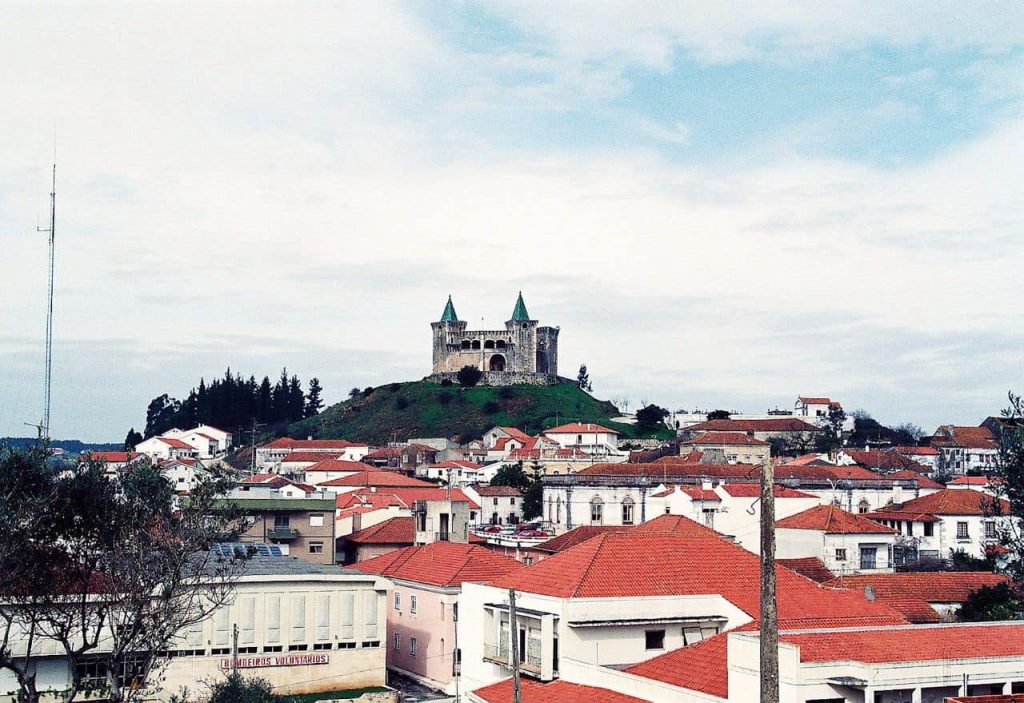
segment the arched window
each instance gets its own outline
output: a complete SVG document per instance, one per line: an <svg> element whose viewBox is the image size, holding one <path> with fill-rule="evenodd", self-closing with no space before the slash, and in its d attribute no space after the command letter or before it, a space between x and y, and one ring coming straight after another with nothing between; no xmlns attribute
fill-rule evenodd
<svg viewBox="0 0 1024 703"><path fill-rule="evenodd" d="M499 354L495 354L490 358L489 365L489 370L492 371L501 372L505 371L506 367L505 357Z"/></svg>
<svg viewBox="0 0 1024 703"><path fill-rule="evenodd" d="M471 344L470 340L462 340L461 343L461 348L464 350L468 350L471 348Z"/></svg>
<svg viewBox="0 0 1024 703"><path fill-rule="evenodd" d="M481 344L479 340L473 340L472 343L472 349L474 350L478 350L481 348Z"/></svg>
<svg viewBox="0 0 1024 703"><path fill-rule="evenodd" d="M858 504L858 513L866 513L870 511L870 506L867 500L862 498Z"/></svg>
<svg viewBox="0 0 1024 703"><path fill-rule="evenodd" d="M486 340L484 343L484 349L493 349L495 348L495 344L494 340Z"/></svg>
<svg viewBox="0 0 1024 703"><path fill-rule="evenodd" d="M591 525L601 525L603 522L603 502L601 498L596 496L590 500L591 514Z"/></svg>
<svg viewBox="0 0 1024 703"><path fill-rule="evenodd" d="M634 524L634 501L630 496L626 496L622 502L622 525L630 525Z"/></svg>
<svg viewBox="0 0 1024 703"><path fill-rule="evenodd" d="M505 340L497 340L496 343L496 348L499 349L504 349L506 348L506 344Z"/></svg>

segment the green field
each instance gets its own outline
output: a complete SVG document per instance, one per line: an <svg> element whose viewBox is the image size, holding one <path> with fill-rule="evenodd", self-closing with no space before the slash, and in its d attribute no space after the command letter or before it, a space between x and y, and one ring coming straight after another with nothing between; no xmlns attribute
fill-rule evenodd
<svg viewBox="0 0 1024 703"><path fill-rule="evenodd" d="M634 426L612 423L609 419L620 414L612 403L595 399L572 383L544 386L476 387L466 388L419 381L378 386L371 393L334 405L315 416L292 425L289 434L294 437L339 438L381 445L395 438L402 440L417 437L457 437L463 442L480 436L494 425L511 425L533 434L562 423L574 421L599 423L622 432L624 438L634 437Z"/></svg>

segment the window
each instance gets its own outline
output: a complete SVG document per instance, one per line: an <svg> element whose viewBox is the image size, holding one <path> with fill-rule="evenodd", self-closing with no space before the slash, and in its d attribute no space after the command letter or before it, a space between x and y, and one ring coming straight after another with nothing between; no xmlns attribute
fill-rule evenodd
<svg viewBox="0 0 1024 703"><path fill-rule="evenodd" d="M317 514L310 514L309 519L309 523L310 527L320 527L324 526L324 515L321 513Z"/></svg>
<svg viewBox="0 0 1024 703"><path fill-rule="evenodd" d="M907 520L906 525L906 533L904 533L908 536L913 536L913 522Z"/></svg>
<svg viewBox="0 0 1024 703"><path fill-rule="evenodd" d="M333 645L329 642L322 643L314 643L313 647L313 651L322 651L331 649Z"/></svg>
<svg viewBox="0 0 1024 703"><path fill-rule="evenodd" d="M401 643L401 637L400 633L395 632L393 638L393 651L400 651Z"/></svg>
<svg viewBox="0 0 1024 703"><path fill-rule="evenodd" d="M417 637L410 637L410 651L409 649L410 656L414 657L416 656L417 642Z"/></svg>
<svg viewBox="0 0 1024 703"><path fill-rule="evenodd" d="M934 536L934 524L930 522L924 522L923 525L923 535L927 537Z"/></svg>
<svg viewBox="0 0 1024 703"><path fill-rule="evenodd" d="M659 630L645 630L645 646L646 650L659 650L664 649L664 645L665 629Z"/></svg>
<svg viewBox="0 0 1024 703"><path fill-rule="evenodd" d="M324 543L321 541L311 541L308 546L308 550L310 554L322 554L324 550Z"/></svg>
<svg viewBox="0 0 1024 703"><path fill-rule="evenodd" d="M511 497L510 500L510 504L513 506L515 506L515 497Z"/></svg>
<svg viewBox="0 0 1024 703"><path fill-rule="evenodd" d="M288 648L288 652L295 651L305 651L309 648L307 644L291 644Z"/></svg>
<svg viewBox="0 0 1024 703"><path fill-rule="evenodd" d="M265 653L274 653L283 651L283 647L280 645L267 645L269 646L264 646L262 651Z"/></svg>
<svg viewBox="0 0 1024 703"><path fill-rule="evenodd" d="M497 497L495 497L491 500L493 500L493 505L497 506L499 501Z"/></svg>
<svg viewBox="0 0 1024 703"><path fill-rule="evenodd" d="M860 547L860 569L876 569L876 564L877 548L873 547Z"/></svg>
<svg viewBox="0 0 1024 703"><path fill-rule="evenodd" d="M364 648L379 648L381 644L380 641L365 641L360 645Z"/></svg>
<svg viewBox="0 0 1024 703"><path fill-rule="evenodd" d="M410 612L414 615L417 611L417 596L410 596Z"/></svg>
<svg viewBox="0 0 1024 703"><path fill-rule="evenodd" d="M870 509L870 505L866 499L861 499L858 504L858 513L867 513Z"/></svg>
<svg viewBox="0 0 1024 703"><path fill-rule="evenodd" d="M337 642L337 649L354 649L356 646L356 642Z"/></svg>
<svg viewBox="0 0 1024 703"><path fill-rule="evenodd" d="M400 611L401 609L401 594L397 590L394 594L394 609Z"/></svg>
<svg viewBox="0 0 1024 703"><path fill-rule="evenodd" d="M845 562L847 558L846 552L846 548L837 548L835 551L835 560L841 562Z"/></svg>
<svg viewBox="0 0 1024 703"><path fill-rule="evenodd" d="M622 525L632 525L634 521L634 501L628 496L623 500L622 507Z"/></svg>
<svg viewBox="0 0 1024 703"><path fill-rule="evenodd" d="M985 539L995 539L997 536L995 523L991 521L987 521L984 523L985 535Z"/></svg>
<svg viewBox="0 0 1024 703"><path fill-rule="evenodd" d="M968 527L968 523L965 521L958 521L957 524L957 539L969 539Z"/></svg>
<svg viewBox="0 0 1024 703"><path fill-rule="evenodd" d="M591 501L591 524L596 525L601 525L603 518L603 502L600 498L595 496Z"/></svg>
<svg viewBox="0 0 1024 703"><path fill-rule="evenodd" d="M289 527L289 515L285 513L279 513L274 515L274 528L285 528Z"/></svg>
<svg viewBox="0 0 1024 703"><path fill-rule="evenodd" d="M524 555L523 560L524 565L531 565L534 561L532 556L528 555Z"/></svg>

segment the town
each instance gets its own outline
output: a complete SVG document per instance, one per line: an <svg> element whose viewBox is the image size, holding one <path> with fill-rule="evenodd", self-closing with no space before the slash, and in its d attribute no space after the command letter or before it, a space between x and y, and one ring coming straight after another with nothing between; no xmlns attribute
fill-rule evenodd
<svg viewBox="0 0 1024 703"><path fill-rule="evenodd" d="M765 471L770 467L781 701L872 703L1017 700L1024 692L1024 630L1015 574L1019 573L1020 491L1007 467L1024 436L1021 417L994 414L973 426L944 425L897 445L879 438L853 445L857 423L837 398L799 395L788 407L759 413L656 412L656 439L633 439L640 412L607 422L568 418L533 432L496 424L477 436L403 437L380 445L343 437L279 437L257 443L209 424L172 428L119 451L85 451L65 472L90 467L112 485L130 485L135 473L151 468L167 488L176 513L196 509L240 519L231 541L210 545L210 554L240 559L235 573L192 585L213 603L164 639L148 665L162 674L137 690L158 701L225 671L256 675L279 694L368 690L365 700L541 701L747 702L758 698ZM433 329L432 373L423 381L437 393L469 393L473 388L568 387L586 393L585 368L576 380L558 376L558 328L538 327L520 293L504 330L468 332L450 297ZM71 655L42 614L27 620L8 611L1 687L11 701L25 699L25 672L34 672L31 692L104 690L116 678L103 651L119 639L107 633ZM40 604L18 591L5 607L32 611ZM219 486L215 502L202 502L212 482ZM105 578L99 565L89 583Z"/></svg>

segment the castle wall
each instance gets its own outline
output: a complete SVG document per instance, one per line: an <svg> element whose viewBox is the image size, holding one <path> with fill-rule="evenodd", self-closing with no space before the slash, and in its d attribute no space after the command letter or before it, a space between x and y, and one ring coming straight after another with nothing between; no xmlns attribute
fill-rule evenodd
<svg viewBox="0 0 1024 703"><path fill-rule="evenodd" d="M553 374L542 374L526 372L485 372L477 385L490 386L530 385L541 386L550 386L562 383L575 383L574 379L565 379ZM457 372L432 373L424 380L434 383L440 383L445 379L457 384Z"/></svg>

